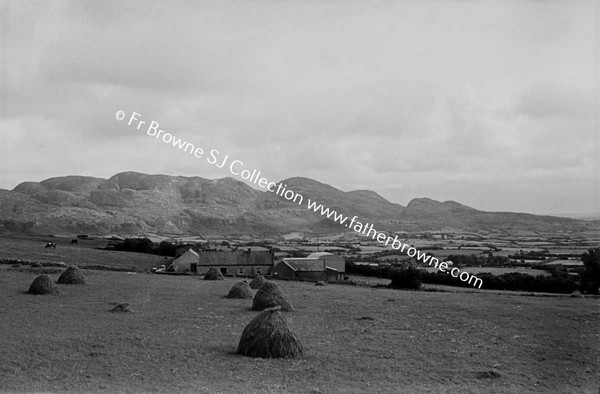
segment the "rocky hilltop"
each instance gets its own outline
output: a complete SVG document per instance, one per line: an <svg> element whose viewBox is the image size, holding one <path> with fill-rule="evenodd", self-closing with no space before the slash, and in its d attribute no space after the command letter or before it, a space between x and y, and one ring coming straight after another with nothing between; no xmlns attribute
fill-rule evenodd
<svg viewBox="0 0 600 394"><path fill-rule="evenodd" d="M106 179L81 176L69 176L52 178L39 182L23 182L11 191L0 189L0 231L48 234L56 233L121 234L127 235L148 232L173 235L182 234L205 235L209 234L271 236L297 231L319 233L344 232L345 227L309 210L306 202L310 199L349 216L357 215L361 221L373 223L377 229L390 231L448 229L515 229L535 231L552 231L557 230L584 231L598 227L598 223L565 218L514 213L484 212L452 201L440 202L425 198L414 199L405 207L388 201L373 191L361 190L346 192L308 178L290 178L280 182L304 197L303 205L292 203L273 193L253 189L246 184L232 178L214 179L123 172Z"/></svg>

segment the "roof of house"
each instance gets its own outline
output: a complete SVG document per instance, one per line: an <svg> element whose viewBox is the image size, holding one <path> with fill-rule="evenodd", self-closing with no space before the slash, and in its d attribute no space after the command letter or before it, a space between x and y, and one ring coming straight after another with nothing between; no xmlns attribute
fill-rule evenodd
<svg viewBox="0 0 600 394"><path fill-rule="evenodd" d="M332 255L332 253L326 252L314 252L307 256L307 258L312 258L317 259L324 256L328 255Z"/></svg>
<svg viewBox="0 0 600 394"><path fill-rule="evenodd" d="M203 251L199 258L199 266L273 266L273 257L270 251L253 251L249 252L245 250L229 251Z"/></svg>
<svg viewBox="0 0 600 394"><path fill-rule="evenodd" d="M180 262L182 258L184 258L187 256L192 255L196 257L197 258L199 258L199 256L197 252L190 248L185 252L179 256L173 261L176 262Z"/></svg>
<svg viewBox="0 0 600 394"><path fill-rule="evenodd" d="M192 252L190 253L192 254L199 257L199 254L197 252L190 248L191 249L187 249L189 250L184 253Z"/></svg>
<svg viewBox="0 0 600 394"><path fill-rule="evenodd" d="M324 271L324 266L322 261L318 259L308 258L284 258L282 261L292 269L295 271Z"/></svg>

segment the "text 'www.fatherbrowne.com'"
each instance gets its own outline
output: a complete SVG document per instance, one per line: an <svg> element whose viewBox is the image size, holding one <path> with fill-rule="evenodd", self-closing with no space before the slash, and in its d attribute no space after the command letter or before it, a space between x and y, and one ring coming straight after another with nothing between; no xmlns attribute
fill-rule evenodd
<svg viewBox="0 0 600 394"><path fill-rule="evenodd" d="M375 230L372 224L367 223L365 224L357 220L357 215L350 218L329 208L308 199L308 209L343 225L364 236L370 237L385 246L390 246L394 249L406 254L410 257L416 257L417 261L427 264L436 268L441 272L446 273L462 281L470 284L475 287L481 288L483 281L478 277L460 269L456 267L450 269L449 264L445 261L440 262L437 258L420 251L414 247L402 242L398 239L397 235L393 238L382 232Z"/></svg>
<svg viewBox="0 0 600 394"><path fill-rule="evenodd" d="M415 258L419 261L435 268L475 287L481 288L483 280L473 275L456 267L450 269L449 265L446 261L441 262L436 258L411 246L400 241L397 236L392 237L373 228L373 224L363 224L357 216L349 217L309 199L305 200L304 196L288 188L286 184L270 181L262 175L261 171L247 168L242 161L231 159L229 155L218 149L207 149L184 140L160 128L159 122L154 121L146 122L140 113L133 112L129 118L127 125L132 126L136 129L197 159L205 160L209 164L221 169L226 167L232 175L265 190L276 194L291 202L301 205L305 203L307 209L351 229L361 235L369 237L381 244L392 248ZM126 119L126 113L120 110L115 113L115 118L119 121Z"/></svg>

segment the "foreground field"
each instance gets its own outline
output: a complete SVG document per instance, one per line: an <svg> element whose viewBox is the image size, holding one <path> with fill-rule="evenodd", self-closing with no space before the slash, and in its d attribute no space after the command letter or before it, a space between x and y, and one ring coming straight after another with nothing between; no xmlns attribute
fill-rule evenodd
<svg viewBox="0 0 600 394"><path fill-rule="evenodd" d="M87 392L389 392L527 392L598 393L598 300L573 298L542 298L483 294L414 292L335 285L314 288L310 283L278 282L297 310L286 314L291 326L304 343L306 356L296 360L253 359L236 355L235 351L243 328L257 313L249 310L251 300L234 300L223 298L235 280L204 281L194 278L84 270L88 284L83 286L60 286L60 296L35 296L23 294L35 275L2 266L0 270L0 355L0 391ZM129 302L134 312L119 314L109 312L113 304Z"/></svg>

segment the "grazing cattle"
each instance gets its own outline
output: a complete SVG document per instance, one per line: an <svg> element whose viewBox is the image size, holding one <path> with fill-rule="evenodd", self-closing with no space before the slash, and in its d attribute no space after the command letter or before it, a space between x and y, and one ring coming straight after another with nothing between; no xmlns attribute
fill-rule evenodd
<svg viewBox="0 0 600 394"><path fill-rule="evenodd" d="M55 250L56 246L56 243L52 242L48 242L45 247L46 248L54 248Z"/></svg>
<svg viewBox="0 0 600 394"><path fill-rule="evenodd" d="M71 244L78 244L78 240L76 239L72 239L71 242Z"/></svg>

